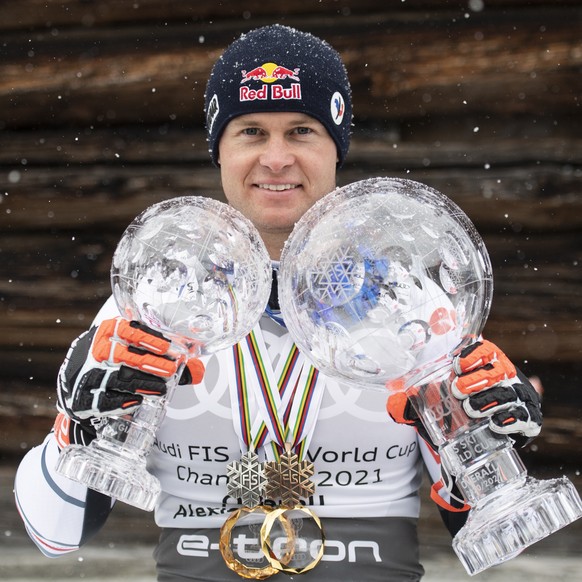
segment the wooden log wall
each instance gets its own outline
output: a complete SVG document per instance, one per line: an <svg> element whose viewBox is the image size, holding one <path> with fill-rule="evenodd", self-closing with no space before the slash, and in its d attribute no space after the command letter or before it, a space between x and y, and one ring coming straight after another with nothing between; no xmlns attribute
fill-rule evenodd
<svg viewBox="0 0 582 582"><path fill-rule="evenodd" d="M204 86L212 64L227 44L242 32L274 21L296 26L325 38L342 53L352 81L355 117L352 151L340 175L340 184L374 176L398 176L423 181L451 197L467 212L485 239L495 268L495 299L485 334L500 344L525 372L540 376L545 390L546 427L530 453L534 463L552 461L579 467L582 406L582 138L582 8L578 1L540 0L399 1L371 0L289 0L285 2L190 0L140 0L126 3L113 0L21 0L0 5L0 456L14 459L42 438L53 417L55 375L70 341L89 326L93 315L109 293L109 266L114 247L127 224L147 206L168 197L191 194L222 198L217 171L209 163L202 116Z"/></svg>

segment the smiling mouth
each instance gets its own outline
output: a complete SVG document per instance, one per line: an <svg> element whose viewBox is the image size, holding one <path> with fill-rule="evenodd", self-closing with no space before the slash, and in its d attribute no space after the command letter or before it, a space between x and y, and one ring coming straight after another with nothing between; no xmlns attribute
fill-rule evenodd
<svg viewBox="0 0 582 582"><path fill-rule="evenodd" d="M295 189L300 186L297 184L286 183L288 184L255 184L258 188L276 192Z"/></svg>

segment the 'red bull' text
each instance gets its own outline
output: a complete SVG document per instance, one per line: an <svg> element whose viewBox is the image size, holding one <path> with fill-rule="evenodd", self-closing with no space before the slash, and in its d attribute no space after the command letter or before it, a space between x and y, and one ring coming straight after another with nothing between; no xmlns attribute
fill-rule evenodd
<svg viewBox="0 0 582 582"><path fill-rule="evenodd" d="M241 86L239 90L239 98L241 102L246 101L265 100L269 99L276 100L288 100L295 99L299 100L302 98L301 93L301 85L298 83L292 83L290 87L286 88L278 84L264 84L260 89L252 89L247 86Z"/></svg>

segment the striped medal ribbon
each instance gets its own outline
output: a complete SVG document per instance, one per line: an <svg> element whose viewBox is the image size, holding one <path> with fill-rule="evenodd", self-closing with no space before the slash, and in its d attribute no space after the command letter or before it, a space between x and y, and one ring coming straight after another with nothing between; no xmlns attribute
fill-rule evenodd
<svg viewBox="0 0 582 582"><path fill-rule="evenodd" d="M261 448L269 462L264 465L268 472L265 494L270 499L274 494L286 504L312 494L314 486L307 474L313 475L313 465L304 459L314 428L324 390L325 380L314 367L309 364L288 335L284 336L278 363L274 370L259 324L246 338L233 347L230 388L234 427L240 440L242 451L253 453ZM298 470L301 474L296 487L292 482ZM278 473L281 469L284 474L282 478Z"/></svg>
<svg viewBox="0 0 582 582"><path fill-rule="evenodd" d="M304 506L304 501L314 494L314 485L311 479L314 473L313 464L304 458L312 436L325 387L325 380L314 367L310 365L287 334L280 339L281 347L276 350L280 356L275 368L272 364L261 329L258 324L246 338L233 347L229 370L229 385L234 426L243 452L241 459L230 464L227 469L229 495L242 501L243 507L232 513L221 529L220 550L228 567L244 578L265 578L277 572L296 574L312 569L322 558L324 536L321 522L313 511ZM264 556L263 562L249 564L242 556L236 556L232 533L244 525L249 516L256 518L260 515L263 519L257 542ZM305 520L312 522L320 548L317 555L305 557L301 549L301 536L296 524ZM274 549L273 542L279 544L281 536L285 537L284 552ZM281 503L278 507L260 505L264 499ZM259 449L269 461L261 463L257 454Z"/></svg>

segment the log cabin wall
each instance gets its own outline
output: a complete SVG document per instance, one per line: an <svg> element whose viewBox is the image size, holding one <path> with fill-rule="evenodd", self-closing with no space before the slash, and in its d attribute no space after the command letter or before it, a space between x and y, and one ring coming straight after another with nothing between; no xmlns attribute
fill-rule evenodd
<svg viewBox="0 0 582 582"><path fill-rule="evenodd" d="M114 248L126 225L147 206L168 197L190 194L222 198L217 170L209 163L202 116L204 84L212 64L224 47L243 31L272 22L289 24L323 37L342 53L352 81L355 116L352 149L340 176L340 185L372 176L404 177L425 182L451 197L466 211L485 239L494 264L495 296L485 335L499 344L526 373L538 375L543 381L546 419L544 431L529 453L533 465L552 461L579 468L582 406L582 147L581 124L582 74L582 9L578 1L538 0L471 0L457 3L432 0L291 0L284 2L194 0L82 1L17 0L0 2L0 456L15 459L40 440L53 422L55 375L70 342L87 327L109 292L109 265Z"/></svg>

